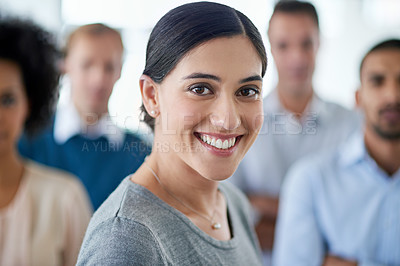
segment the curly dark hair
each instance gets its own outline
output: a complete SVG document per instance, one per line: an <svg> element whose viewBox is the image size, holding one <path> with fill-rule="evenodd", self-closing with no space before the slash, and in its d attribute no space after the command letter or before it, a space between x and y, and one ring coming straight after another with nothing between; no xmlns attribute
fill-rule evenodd
<svg viewBox="0 0 400 266"><path fill-rule="evenodd" d="M55 38L49 33L34 23L28 20L24 20L13 17L0 17L0 59L10 60L15 63L20 67L26 94L29 104L29 113L25 123L25 130L28 135L32 135L37 132L40 128L46 125L54 111L55 104L58 97L58 89L60 74L57 64L60 54L56 47Z"/></svg>

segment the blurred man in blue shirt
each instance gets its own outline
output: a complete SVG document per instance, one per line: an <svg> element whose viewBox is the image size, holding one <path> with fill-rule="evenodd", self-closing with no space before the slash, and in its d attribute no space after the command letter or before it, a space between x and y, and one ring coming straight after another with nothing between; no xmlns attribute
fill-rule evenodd
<svg viewBox="0 0 400 266"><path fill-rule="evenodd" d="M356 95L357 104L363 111L365 118L364 131L356 134L334 152L326 153L311 157L297 164L290 170L281 194L274 255L274 265L302 265L306 266L321 265L400 265L400 88L400 40L392 39L378 44L369 51L362 61L360 71L361 86Z"/></svg>
<svg viewBox="0 0 400 266"><path fill-rule="evenodd" d="M123 178L137 170L144 160L150 149L137 135L119 128L111 119L108 108L108 103L115 84L120 78L123 61L123 45L121 36L118 31L103 24L87 24L77 28L69 36L65 50L64 69L70 81L70 101L58 106L53 123L45 130L33 138L23 137L19 144L20 154L46 165L62 169L72 173L79 177L88 191L93 206L96 210L100 205L119 184Z"/></svg>

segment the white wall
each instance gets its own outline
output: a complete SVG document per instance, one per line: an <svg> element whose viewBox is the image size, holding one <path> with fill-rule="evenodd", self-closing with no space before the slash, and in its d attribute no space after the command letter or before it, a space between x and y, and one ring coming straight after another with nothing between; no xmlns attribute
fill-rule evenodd
<svg viewBox="0 0 400 266"><path fill-rule="evenodd" d="M61 29L63 23L61 16L61 0L0 0L0 13L11 14L17 15L25 17L32 19L49 31L56 33Z"/></svg>

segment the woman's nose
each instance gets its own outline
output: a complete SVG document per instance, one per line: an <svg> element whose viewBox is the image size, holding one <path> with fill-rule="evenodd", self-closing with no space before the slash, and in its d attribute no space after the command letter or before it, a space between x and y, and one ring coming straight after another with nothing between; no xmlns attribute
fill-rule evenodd
<svg viewBox="0 0 400 266"><path fill-rule="evenodd" d="M239 127L241 123L241 118L237 107L234 99L229 99L229 97L221 97L215 104L214 110L210 116L210 120L212 125L221 129L229 131L233 130Z"/></svg>

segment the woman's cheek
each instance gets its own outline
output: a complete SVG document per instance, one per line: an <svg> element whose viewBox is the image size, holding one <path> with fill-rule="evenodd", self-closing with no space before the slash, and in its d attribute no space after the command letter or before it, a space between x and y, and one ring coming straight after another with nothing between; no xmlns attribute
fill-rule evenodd
<svg viewBox="0 0 400 266"><path fill-rule="evenodd" d="M262 126L264 120L264 116L263 111L262 102L259 102L256 107L254 107L251 111L247 112L248 116L247 119L249 127L249 130L255 132L257 135L260 130Z"/></svg>

